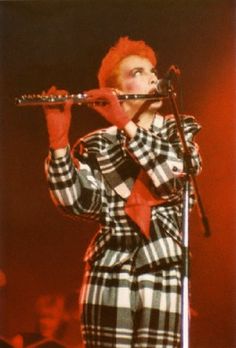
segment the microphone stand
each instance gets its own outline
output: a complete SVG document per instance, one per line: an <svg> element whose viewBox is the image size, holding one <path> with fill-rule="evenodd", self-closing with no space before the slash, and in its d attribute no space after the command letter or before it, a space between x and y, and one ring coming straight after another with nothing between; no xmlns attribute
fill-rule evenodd
<svg viewBox="0 0 236 348"><path fill-rule="evenodd" d="M184 167L184 171L186 174L184 181L183 194L183 206L182 229L182 250L183 254L182 267L182 278L181 301L181 348L189 348L189 277L189 207L190 185L191 179L195 191L199 212L205 231L205 236L210 236L210 231L207 217L205 213L197 185L195 176L193 174L191 160L191 154L187 146L181 122L180 116L176 102L176 95L169 81L168 88L168 96L171 104L177 127L179 137L182 144L183 149Z"/></svg>

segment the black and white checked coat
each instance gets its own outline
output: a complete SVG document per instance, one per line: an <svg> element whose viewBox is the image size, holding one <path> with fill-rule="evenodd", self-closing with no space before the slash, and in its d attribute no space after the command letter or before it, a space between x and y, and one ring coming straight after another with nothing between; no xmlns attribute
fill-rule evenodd
<svg viewBox="0 0 236 348"><path fill-rule="evenodd" d="M149 130L138 127L136 134L131 140L126 137L124 132L119 130L115 126L96 131L79 140L70 154L69 148L65 157L55 159L51 152L46 162L46 171L51 195L55 203L64 213L74 216L96 220L100 224L100 228L87 249L85 260L95 267L107 269L120 265L135 256L136 269L141 270L166 267L181 261L181 223L182 201L182 180L179 175L183 170L183 162L180 142L176 129L174 117L170 115L164 117L156 115ZM151 216L150 239L146 238L135 223L127 216L124 210L126 201L130 194L132 187L141 167L145 170L150 179L150 188L157 196L166 199L165 204L152 207ZM181 116L187 143L192 155L192 164L195 174L199 173L201 166L198 147L193 141L193 137L201 128L192 116ZM195 201L192 193L190 201L191 207Z"/></svg>

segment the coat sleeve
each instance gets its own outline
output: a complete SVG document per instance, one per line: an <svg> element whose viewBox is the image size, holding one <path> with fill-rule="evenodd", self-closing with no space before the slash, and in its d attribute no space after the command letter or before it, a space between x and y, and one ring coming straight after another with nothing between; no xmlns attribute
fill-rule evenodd
<svg viewBox="0 0 236 348"><path fill-rule="evenodd" d="M160 133L144 129L140 127L137 130L135 137L128 142L127 149L135 159L145 170L151 179L155 188L164 195L171 195L177 188L182 186L181 182L184 175L184 166L182 146L178 134L173 117L166 122L165 132L160 132ZM199 131L200 127L192 116L187 116L183 118L183 128L185 137L191 156L191 161L193 173L195 175L199 174L201 170L201 159L199 153L199 147L193 140L195 134Z"/></svg>
<svg viewBox="0 0 236 348"><path fill-rule="evenodd" d="M45 170L51 197L55 205L65 213L71 215L95 220L99 222L99 218L101 209L101 179L98 172L93 164L85 153L81 155L79 159L72 156L69 147L65 156L56 159L51 151L45 162Z"/></svg>

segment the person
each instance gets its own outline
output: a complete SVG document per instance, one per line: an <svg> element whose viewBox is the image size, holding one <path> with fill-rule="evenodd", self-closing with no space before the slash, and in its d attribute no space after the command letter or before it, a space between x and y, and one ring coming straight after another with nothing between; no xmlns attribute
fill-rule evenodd
<svg viewBox="0 0 236 348"><path fill-rule="evenodd" d="M57 294L43 294L38 297L36 301L35 307L37 318L37 325L36 329L43 337L48 338L53 338L62 339L65 323L65 309L64 311L65 304L65 300L63 295Z"/></svg>
<svg viewBox="0 0 236 348"><path fill-rule="evenodd" d="M11 342L14 348L21 348L42 342L45 340L51 340L57 342L54 340L62 341L64 337L64 333L66 328L65 305L65 300L63 295L59 294L42 294L36 299L35 306L35 330L32 332L22 332L12 337Z"/></svg>
<svg viewBox="0 0 236 348"><path fill-rule="evenodd" d="M63 337L63 342L65 342L66 346L66 347L75 348L81 348L83 347L81 333L79 329L80 323L79 301L78 300L79 294L79 290L77 289L73 289L75 290L69 292L65 297L65 315L66 325Z"/></svg>
<svg viewBox="0 0 236 348"><path fill-rule="evenodd" d="M178 347L180 343L181 291L181 262L182 258L181 231L183 182L185 177L182 149L173 115L162 115L160 111L163 101L159 100L151 101L138 99L120 100L118 95L127 94L154 94L157 90L158 79L156 70L157 56L152 48L142 40L133 40L128 37L121 37L103 58L98 73L99 88L86 91L88 106L95 110L111 124L105 129L95 130L79 139L71 150L68 135L71 119L71 101L65 102L64 107L54 106L44 106L49 138L50 151L46 161L46 173L51 197L59 209L66 215L98 221L99 229L92 240L85 254L85 274L80 297L82 334L86 348L99 347L166 347ZM192 173L197 176L201 169L201 162L198 147L193 138L201 128L193 116L183 115L181 121L191 157ZM47 94L62 94L67 92L51 87ZM194 205L194 192L190 193L190 206Z"/></svg>
<svg viewBox="0 0 236 348"><path fill-rule="evenodd" d="M28 332L20 332L11 338L11 343L14 348L20 348L27 347L32 345L36 346L42 344L60 345L60 347L75 348L81 347L81 338L79 334L79 330L75 331L75 324L79 325L77 315L78 312L77 307L77 292L73 291L67 295L51 293L42 294L37 297L35 304L35 330Z"/></svg>

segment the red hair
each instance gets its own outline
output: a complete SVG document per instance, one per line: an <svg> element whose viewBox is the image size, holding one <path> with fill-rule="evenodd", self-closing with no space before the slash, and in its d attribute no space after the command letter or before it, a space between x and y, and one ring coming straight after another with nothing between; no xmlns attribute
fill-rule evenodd
<svg viewBox="0 0 236 348"><path fill-rule="evenodd" d="M122 60L128 56L133 55L137 55L146 58L156 67L157 61L157 57L153 49L149 46L142 40L137 41L131 40L127 37L121 37L114 46L110 48L108 52L103 59L100 66L98 73L98 79L100 87L116 87L116 80L118 72L119 64Z"/></svg>

